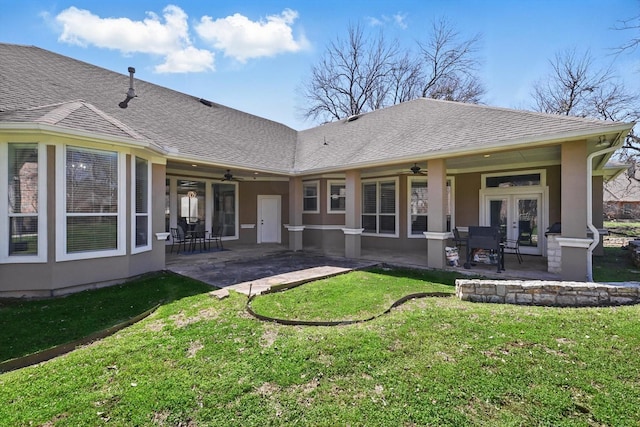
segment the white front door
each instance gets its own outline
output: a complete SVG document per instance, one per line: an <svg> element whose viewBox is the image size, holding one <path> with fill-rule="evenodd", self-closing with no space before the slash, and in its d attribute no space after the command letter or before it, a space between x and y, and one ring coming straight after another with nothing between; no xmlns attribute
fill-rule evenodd
<svg viewBox="0 0 640 427"><path fill-rule="evenodd" d="M543 233L544 227L542 213L542 194L495 194L485 196L484 225L495 226L500 228L502 234L505 238L519 241L521 253L537 255L541 255L543 250Z"/></svg>
<svg viewBox="0 0 640 427"><path fill-rule="evenodd" d="M281 196L277 195L258 195L258 211L257 216L258 220L257 235L257 243L281 243Z"/></svg>

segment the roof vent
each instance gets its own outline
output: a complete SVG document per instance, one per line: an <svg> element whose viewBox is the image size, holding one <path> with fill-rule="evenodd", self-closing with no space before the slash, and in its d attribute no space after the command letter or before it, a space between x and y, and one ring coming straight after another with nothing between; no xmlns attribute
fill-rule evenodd
<svg viewBox="0 0 640 427"><path fill-rule="evenodd" d="M347 118L346 121L348 122L352 122L358 119L361 116L358 114L354 115L352 115Z"/></svg>
<svg viewBox="0 0 640 427"><path fill-rule="evenodd" d="M201 99L200 97L199 102L206 106L211 107L213 106L213 102L210 101L202 98Z"/></svg>
<svg viewBox="0 0 640 427"><path fill-rule="evenodd" d="M130 83L128 91L126 94L126 96L125 100L119 103L120 108L125 109L127 108L129 101L137 96L133 87L133 82L134 78L133 76L135 72L135 68L133 67L128 67L128 70L130 79Z"/></svg>

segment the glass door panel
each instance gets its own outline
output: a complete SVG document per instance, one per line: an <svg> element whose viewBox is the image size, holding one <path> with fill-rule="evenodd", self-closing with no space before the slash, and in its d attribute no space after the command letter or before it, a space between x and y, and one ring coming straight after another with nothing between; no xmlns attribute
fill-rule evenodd
<svg viewBox="0 0 640 427"><path fill-rule="evenodd" d="M514 228L517 230L517 239L519 242L521 248L528 247L537 249L540 241L540 231L538 225L538 216L539 196L526 196L524 197L516 197L514 205L517 210L516 212L518 221Z"/></svg>
<svg viewBox="0 0 640 427"><path fill-rule="evenodd" d="M507 236L507 225L509 222L508 213L509 215L509 199L500 197L501 198L493 198L489 200L489 225L493 227L499 227L501 234L505 239Z"/></svg>
<svg viewBox="0 0 640 427"><path fill-rule="evenodd" d="M539 255L542 253L541 240L541 231L539 225L539 209L541 202L541 195L522 195L508 194L510 195L490 196L486 198L485 216L487 225L499 227L503 238L519 241L521 253Z"/></svg>

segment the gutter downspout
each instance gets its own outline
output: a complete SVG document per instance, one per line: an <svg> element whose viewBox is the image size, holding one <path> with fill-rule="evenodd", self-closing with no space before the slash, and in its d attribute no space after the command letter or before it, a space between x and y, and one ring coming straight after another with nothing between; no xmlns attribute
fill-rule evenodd
<svg viewBox="0 0 640 427"><path fill-rule="evenodd" d="M592 179L593 177L593 159L597 156L612 152L619 148L616 144L622 133L619 133L612 141L610 146L604 149L595 152L589 155L587 159L587 226L593 235L593 240L588 249L587 268L587 282L593 282L593 259L592 261L593 251L598 245L600 240L599 235L599 230L593 225L593 193L592 195L593 187Z"/></svg>

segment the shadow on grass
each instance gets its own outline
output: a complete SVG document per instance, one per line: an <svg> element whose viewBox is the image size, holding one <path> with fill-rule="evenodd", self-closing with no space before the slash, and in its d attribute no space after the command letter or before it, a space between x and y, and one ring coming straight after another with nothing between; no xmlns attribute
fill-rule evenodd
<svg viewBox="0 0 640 427"><path fill-rule="evenodd" d="M156 306L213 290L210 286L194 280L170 273L162 273L146 275L136 280L120 285L94 290L90 290L59 298L32 300L0 299L0 362L22 357L84 338L139 316Z"/></svg>

